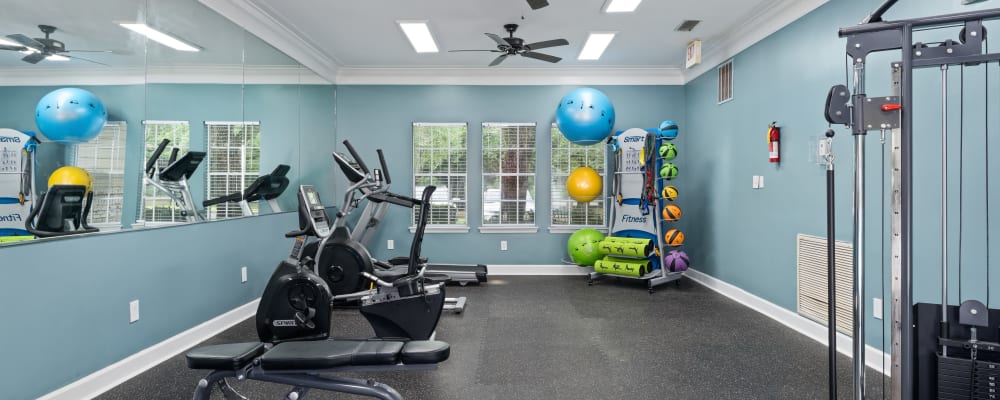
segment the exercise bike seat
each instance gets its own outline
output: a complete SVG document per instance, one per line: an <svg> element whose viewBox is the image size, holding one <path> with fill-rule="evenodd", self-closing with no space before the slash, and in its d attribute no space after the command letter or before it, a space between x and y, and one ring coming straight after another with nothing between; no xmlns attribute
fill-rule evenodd
<svg viewBox="0 0 1000 400"><path fill-rule="evenodd" d="M311 370L404 364L434 364L447 360L450 355L450 347L448 343L437 341L415 341L372 339L338 339L332 340L289 342L279 343L267 351L263 343L240 343L204 346L192 350L186 354L188 367L193 369L238 370L258 359L260 367L266 370Z"/></svg>

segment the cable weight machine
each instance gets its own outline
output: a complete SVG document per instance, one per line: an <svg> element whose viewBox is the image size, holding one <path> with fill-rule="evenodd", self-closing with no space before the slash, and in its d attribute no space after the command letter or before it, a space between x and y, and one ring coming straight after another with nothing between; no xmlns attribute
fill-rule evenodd
<svg viewBox="0 0 1000 400"><path fill-rule="evenodd" d="M987 301L966 300L956 307L948 303L948 174L947 147L949 136L948 113L948 75L950 66L958 66L964 75L965 66L985 64L987 71L1000 61L1000 53L988 52L983 21L1000 19L1000 8L885 22L881 16L898 1L887 0L858 25L839 29L839 36L847 39L846 51L853 67L853 95L845 85L835 85L827 96L826 118L829 123L849 126L854 137L854 206L853 231L854 370L853 389L855 399L865 399L864 277L865 217L865 140L869 131L881 131L883 139L890 132L890 193L891 339L891 384L883 395L893 399L1000 399L1000 310L989 310L989 229L988 118L986 124L986 231ZM941 142L942 146L941 229L941 304L914 304L913 281L914 184L913 71L922 68L938 68L941 72ZM892 63L894 95L868 98L865 93L865 71L867 55L884 51L899 51L902 60ZM941 33L944 40L931 43L912 42L916 30ZM831 369L831 396L834 396L835 369ZM959 249L961 254L962 228L959 224ZM963 285L959 260L959 289ZM988 114L988 83L985 108ZM830 302L834 304L834 295L831 291Z"/></svg>

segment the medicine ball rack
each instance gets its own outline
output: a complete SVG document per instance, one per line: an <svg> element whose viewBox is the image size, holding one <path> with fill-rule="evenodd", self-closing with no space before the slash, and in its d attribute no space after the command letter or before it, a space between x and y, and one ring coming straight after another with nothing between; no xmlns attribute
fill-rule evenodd
<svg viewBox="0 0 1000 400"><path fill-rule="evenodd" d="M847 39L846 52L853 66L853 96L845 85L833 86L827 98L826 119L832 124L849 125L854 136L854 373L854 399L865 399L864 277L865 231L865 137L869 130L890 131L890 221L892 314L891 325L891 383L888 393L892 399L999 399L1000 360L998 356L1000 311L987 308L989 304L967 299L959 307L948 305L948 210L947 206L948 75L949 65L972 66L986 63L987 71L993 62L1000 60L1000 53L990 53L985 45L986 33L983 21L1000 19L1000 8L893 21L882 21L882 16L898 0L887 0L858 25L839 29L839 36ZM942 217L941 304L914 304L913 282L914 172L913 73L918 68L937 68L941 71ZM892 63L894 96L866 97L865 92L865 61L870 53L901 50L901 61ZM939 31L949 32L946 39L931 43L914 42L914 32L919 30L922 38ZM987 222L986 283L989 296L989 247ZM986 218L989 214L988 168L989 154L986 150L987 167ZM985 115L989 113L987 84ZM990 137L987 118L986 141Z"/></svg>

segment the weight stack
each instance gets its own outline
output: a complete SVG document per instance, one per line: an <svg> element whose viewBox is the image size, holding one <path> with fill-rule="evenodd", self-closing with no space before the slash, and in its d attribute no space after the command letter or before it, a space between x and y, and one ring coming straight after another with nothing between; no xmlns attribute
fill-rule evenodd
<svg viewBox="0 0 1000 400"><path fill-rule="evenodd" d="M1000 399L1000 367L1000 363L989 362L953 357L948 357L938 354L938 375L937 380L938 388L938 400L961 400Z"/></svg>

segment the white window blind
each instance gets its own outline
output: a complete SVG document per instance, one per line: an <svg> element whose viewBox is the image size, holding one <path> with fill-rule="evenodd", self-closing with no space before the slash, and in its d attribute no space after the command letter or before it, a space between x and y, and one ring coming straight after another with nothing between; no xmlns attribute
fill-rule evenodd
<svg viewBox="0 0 1000 400"><path fill-rule="evenodd" d="M535 180L536 156L535 123L482 123L483 141L483 225L535 225Z"/></svg>
<svg viewBox="0 0 1000 400"><path fill-rule="evenodd" d="M590 167L603 177L605 176L606 154L603 142L588 146L571 143L560 131L554 123L551 129L552 157L551 180L551 201L552 207L551 226L605 226L605 200L607 188L603 186L603 190L600 196L587 203L580 203L569 197L566 186L567 178L574 169L581 167Z"/></svg>
<svg viewBox="0 0 1000 400"><path fill-rule="evenodd" d="M207 193L206 199L211 199L242 191L260 175L260 123L256 121L234 122L205 121L208 147ZM229 202L211 206L205 211L210 219L219 219L243 216L239 203ZM259 213L258 202L251 202L250 207L254 214Z"/></svg>
<svg viewBox="0 0 1000 400"><path fill-rule="evenodd" d="M467 123L414 123L412 128L413 136L413 176L414 198L420 198L425 186L434 185L436 189L432 196L430 214L428 223L432 225L467 225L467 147L468 127ZM412 217L415 225L418 210L414 210Z"/></svg>
<svg viewBox="0 0 1000 400"><path fill-rule="evenodd" d="M179 149L179 156L183 156L190 148L190 129L188 121L144 121L144 148L143 167L152 154L163 139L169 139L170 143L157 162L157 166L161 169L167 167L171 149L175 147ZM182 216L169 197L150 185L144 185L140 202L139 219L147 223L170 222L185 222L186 218Z"/></svg>
<svg viewBox="0 0 1000 400"><path fill-rule="evenodd" d="M93 179L92 185L93 201L88 219L90 224L100 226L120 226L121 222L125 181L124 177L127 124L123 121L108 121L98 136L90 141L76 145L73 165L87 170Z"/></svg>

